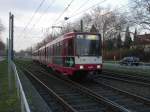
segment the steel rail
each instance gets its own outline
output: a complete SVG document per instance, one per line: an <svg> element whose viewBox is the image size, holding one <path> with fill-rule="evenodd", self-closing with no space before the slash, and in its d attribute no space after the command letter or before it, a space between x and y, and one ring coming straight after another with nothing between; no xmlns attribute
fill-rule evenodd
<svg viewBox="0 0 150 112"><path fill-rule="evenodd" d="M135 99L136 100L138 100L144 103L145 104L150 105L150 100L141 96L131 93L128 92L114 87L107 84L102 83L98 81L96 81L97 83L102 85L113 90L125 95L126 95Z"/></svg>
<svg viewBox="0 0 150 112"><path fill-rule="evenodd" d="M132 76L127 75L127 76L120 75L116 73L106 72L108 73L104 72L102 74L97 77L101 77L111 79L122 81L136 84L146 86L150 86L150 83L148 83L149 80L142 79L142 77L140 80L140 77Z"/></svg>
<svg viewBox="0 0 150 112"><path fill-rule="evenodd" d="M89 89L77 83L76 83L73 81L67 79L63 79L64 83L68 83L73 85L70 85L81 91L84 93L89 95L95 99L99 102L103 102L107 105L108 105L112 108L116 110L118 110L122 112L131 112L131 111L116 103L111 101L111 100L108 99L102 96L97 94ZM58 80L58 78L56 78L56 77L49 74L43 71L39 71L42 72L44 74L49 75L47 76L52 77ZM59 80L63 81L60 79L59 79Z"/></svg>
<svg viewBox="0 0 150 112"><path fill-rule="evenodd" d="M131 98L131 99L135 99L136 101L140 101L141 102L145 105L146 103L146 105L150 105L150 100L146 98L133 94L119 89L108 85L106 84L100 84L106 87L110 87L109 88L114 90L122 94ZM92 96L93 94L94 98L96 96L99 101L100 94L99 96L97 93L96 93L87 88L84 87L73 81L66 79L64 79L76 85L77 88L77 86L81 87L81 90L85 90L89 92L87 93L91 93ZM110 101L110 100L102 96L101 98L104 98L104 100L109 101ZM113 104L115 104L120 105L116 103L112 101L110 102L113 102ZM43 73L48 75L48 74L44 72L42 71L40 72L43 72ZM126 108L125 109L122 105L121 108L122 106L125 110ZM127 109L127 111L131 111L129 110Z"/></svg>
<svg viewBox="0 0 150 112"><path fill-rule="evenodd" d="M146 76L145 74L145 76L136 74L134 73L127 73L123 72L123 73L111 71L109 70L103 70L103 73L110 74L111 73L112 74L121 76L122 77L128 77L140 80L145 81L149 81L150 82L150 76ZM149 79L149 80L147 79L148 77ZM141 72L141 74L142 74L142 73ZM120 75L120 74L121 74L122 75Z"/></svg>
<svg viewBox="0 0 150 112"><path fill-rule="evenodd" d="M65 101L51 89L40 80L28 70L26 68L22 68L22 69L35 79L35 80L45 87L56 99L57 97L57 99L65 108L66 109L68 110L66 111L73 112L79 112L75 109Z"/></svg>
<svg viewBox="0 0 150 112"><path fill-rule="evenodd" d="M131 111L127 109L122 106L118 105L117 103L113 102L110 100L106 98L95 93L89 89L83 86L81 86L81 85L70 80L65 79L63 80L49 74L45 72L40 70L39 72L40 72L50 77L64 82L64 83L68 84L74 88L75 88L82 92L83 93L88 95L93 98L97 101L101 103L102 102L107 106L109 106L111 108L120 112L120 111L123 112L131 112Z"/></svg>
<svg viewBox="0 0 150 112"><path fill-rule="evenodd" d="M72 84L70 85L76 88L86 94L88 94L92 97L96 99L98 101L102 101L106 104L110 106L114 109L125 112L129 112L132 110L127 109L124 107L120 105L119 104L112 101L107 98L100 95L95 92L92 91L86 87L83 86L73 81L67 79L63 79L65 82L66 83ZM108 87L127 96L129 96L133 98L131 99L135 99L144 103L145 104L150 105L150 101L145 98L129 93L125 91L120 90L111 86L104 84L102 84L106 87ZM42 72L42 73L54 78L57 78L54 76L52 76L44 71L40 71L38 72Z"/></svg>

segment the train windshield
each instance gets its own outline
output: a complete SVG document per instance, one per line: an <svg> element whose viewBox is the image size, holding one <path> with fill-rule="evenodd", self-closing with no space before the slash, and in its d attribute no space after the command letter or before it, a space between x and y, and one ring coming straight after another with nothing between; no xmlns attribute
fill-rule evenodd
<svg viewBox="0 0 150 112"><path fill-rule="evenodd" d="M101 47L100 43L101 45L100 41L101 43L100 38L98 35L77 35L76 40L76 54L79 56L97 56L101 55L100 45Z"/></svg>

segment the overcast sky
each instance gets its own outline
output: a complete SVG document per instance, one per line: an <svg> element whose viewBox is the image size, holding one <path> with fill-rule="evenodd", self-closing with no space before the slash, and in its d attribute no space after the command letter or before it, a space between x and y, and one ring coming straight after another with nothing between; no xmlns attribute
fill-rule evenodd
<svg viewBox="0 0 150 112"><path fill-rule="evenodd" d="M74 0L66 12L59 18L57 22L55 22L56 20L63 11L72 0L45 0L45 1L41 7L35 15L33 19L30 23L27 29L24 32L23 30L27 24L42 0L0 0L0 17L1 21L5 28L5 33L4 31L2 35L3 37L3 41L7 42L6 41L7 36L8 38L8 16L10 11L14 14L15 18L14 19L14 26L15 24L14 33L14 49L17 51L21 50L34 45L38 42L42 40L44 38L45 32L47 28L53 26L51 25L55 23L59 24L62 21L64 17L69 17L73 15L75 14L73 13L78 13L78 15L73 17L68 21L73 21L80 17L83 13L79 14L79 13L95 4L99 3L99 6L106 7L110 6L111 8L123 6L127 4L127 0L106 0L103 2L104 0ZM87 11L87 12L91 10L92 10L92 8L88 10Z"/></svg>

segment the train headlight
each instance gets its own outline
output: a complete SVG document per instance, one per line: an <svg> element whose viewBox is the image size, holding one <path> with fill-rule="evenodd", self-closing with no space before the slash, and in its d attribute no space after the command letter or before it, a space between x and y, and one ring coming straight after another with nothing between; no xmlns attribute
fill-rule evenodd
<svg viewBox="0 0 150 112"><path fill-rule="evenodd" d="M84 66L82 65L80 65L80 69L84 69Z"/></svg>
<svg viewBox="0 0 150 112"><path fill-rule="evenodd" d="M102 67L99 65L97 65L97 69L100 69Z"/></svg>

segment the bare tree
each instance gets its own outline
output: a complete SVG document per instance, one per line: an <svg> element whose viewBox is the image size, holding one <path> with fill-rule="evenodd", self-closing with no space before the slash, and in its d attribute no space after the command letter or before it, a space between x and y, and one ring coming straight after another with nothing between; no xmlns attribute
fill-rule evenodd
<svg viewBox="0 0 150 112"><path fill-rule="evenodd" d="M130 48L131 44L132 44L132 40L130 34L129 26L128 25L126 29L125 36L124 47L126 48Z"/></svg>
<svg viewBox="0 0 150 112"><path fill-rule="evenodd" d="M77 24L75 23L65 23L67 24L63 25L63 28L61 32L62 34L66 34L65 33L73 31L75 28L74 29L73 24Z"/></svg>
<svg viewBox="0 0 150 112"><path fill-rule="evenodd" d="M92 16L89 14L88 13L84 14L81 18L83 21L83 27L84 31L90 31L92 24Z"/></svg>
<svg viewBox="0 0 150 112"><path fill-rule="evenodd" d="M82 16L82 17L75 21L71 23L72 22L67 22L66 20L66 24L63 25L63 28L61 33L63 34L69 32L76 31L80 31L81 30L81 26L80 21L83 20L83 27L84 31L90 31L91 26L92 22L92 18L90 14L87 13Z"/></svg>
<svg viewBox="0 0 150 112"><path fill-rule="evenodd" d="M112 11L109 10L111 9L108 9L104 11L102 8L98 7L97 8L93 10L93 15L92 13L93 21L94 24L102 35L103 37L103 39L107 39L117 37L118 33L119 32L124 29L127 22L126 19L125 15L116 10Z"/></svg>
<svg viewBox="0 0 150 112"><path fill-rule="evenodd" d="M140 26L145 29L150 30L150 0L130 0L131 4L130 7L132 14L133 17L132 21L136 24Z"/></svg>

